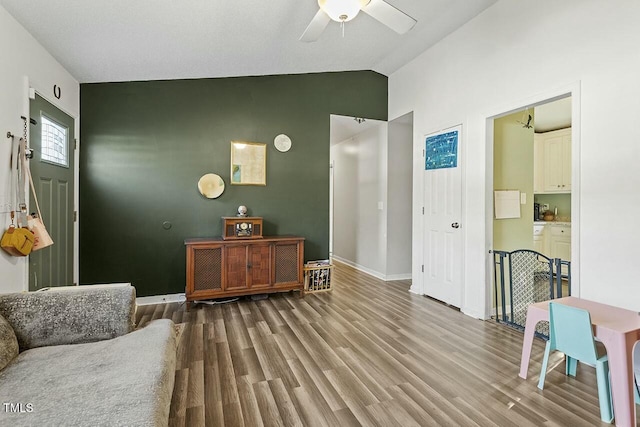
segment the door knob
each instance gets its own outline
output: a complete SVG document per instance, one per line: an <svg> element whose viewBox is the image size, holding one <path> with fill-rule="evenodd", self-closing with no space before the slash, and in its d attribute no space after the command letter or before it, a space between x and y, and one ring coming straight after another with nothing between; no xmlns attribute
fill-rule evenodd
<svg viewBox="0 0 640 427"><path fill-rule="evenodd" d="M460 227L459 223L455 222L451 224L451 227L456 229L460 228Z"/></svg>

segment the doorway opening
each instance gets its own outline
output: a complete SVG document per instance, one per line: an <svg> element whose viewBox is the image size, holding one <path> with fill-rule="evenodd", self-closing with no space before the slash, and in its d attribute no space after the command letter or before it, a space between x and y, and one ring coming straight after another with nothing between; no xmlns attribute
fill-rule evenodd
<svg viewBox="0 0 640 427"><path fill-rule="evenodd" d="M413 114L410 113L389 122L345 116L331 115L330 182L330 256L336 261L345 263L383 280L411 279L411 233Z"/></svg>
<svg viewBox="0 0 640 427"><path fill-rule="evenodd" d="M496 251L514 251L522 249L536 251L552 259L558 258L571 262L571 295L579 295L579 266L578 249L579 211L578 170L579 134L577 125L579 117L577 93L572 91L567 93L537 102L491 117L487 119L488 139L487 162L487 236L490 248ZM488 274L492 306L495 302L494 288L495 270L491 264ZM569 270L564 263L561 271L564 292L569 293L568 278Z"/></svg>

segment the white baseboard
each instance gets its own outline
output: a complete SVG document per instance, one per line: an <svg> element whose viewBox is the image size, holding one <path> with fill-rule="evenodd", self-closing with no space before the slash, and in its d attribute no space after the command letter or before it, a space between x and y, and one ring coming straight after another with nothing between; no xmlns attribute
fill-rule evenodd
<svg viewBox="0 0 640 427"><path fill-rule="evenodd" d="M464 308L460 311L464 314L473 318L483 320L489 320L491 317L491 315L487 315L486 313L477 312L479 311L469 310L465 308Z"/></svg>
<svg viewBox="0 0 640 427"><path fill-rule="evenodd" d="M186 301L186 297L184 293L180 293L176 294L160 295L154 296L140 297L136 298L136 304L140 306L144 305L159 304L178 302L182 302Z"/></svg>
<svg viewBox="0 0 640 427"><path fill-rule="evenodd" d="M418 295L425 295L422 291L418 289L417 284L416 286L415 284L410 287L409 292Z"/></svg>
<svg viewBox="0 0 640 427"><path fill-rule="evenodd" d="M403 280L412 279L411 274L405 274L385 275L381 273L348 260L335 255L332 255L331 259L337 262L348 265L358 270L373 276L381 280L386 281Z"/></svg>
<svg viewBox="0 0 640 427"><path fill-rule="evenodd" d="M471 316L476 317L480 319L487 320L491 318L496 315L496 308L492 305L488 311L484 313L484 317L476 316L479 312L477 313L471 310L468 314L466 309L462 312ZM511 306L512 305L509 304L505 305L505 311L509 316L511 312ZM502 306L499 306L497 312L498 317L502 318L503 313L501 307ZM472 311L474 314L471 314Z"/></svg>
<svg viewBox="0 0 640 427"><path fill-rule="evenodd" d="M412 278L412 274L410 273L406 273L404 274L400 274L386 275L386 281L405 280L411 280Z"/></svg>
<svg viewBox="0 0 640 427"><path fill-rule="evenodd" d="M381 273L348 260L335 255L333 255L332 258L333 260L350 266L358 270L368 274L382 280L386 280L384 278L385 276Z"/></svg>

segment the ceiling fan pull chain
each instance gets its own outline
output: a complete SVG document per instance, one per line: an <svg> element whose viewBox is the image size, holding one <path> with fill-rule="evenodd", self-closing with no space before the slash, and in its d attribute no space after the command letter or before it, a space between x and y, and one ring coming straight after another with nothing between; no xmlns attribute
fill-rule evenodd
<svg viewBox="0 0 640 427"><path fill-rule="evenodd" d="M344 30L345 26L345 22L343 19L341 22L342 37L344 38L345 31Z"/></svg>

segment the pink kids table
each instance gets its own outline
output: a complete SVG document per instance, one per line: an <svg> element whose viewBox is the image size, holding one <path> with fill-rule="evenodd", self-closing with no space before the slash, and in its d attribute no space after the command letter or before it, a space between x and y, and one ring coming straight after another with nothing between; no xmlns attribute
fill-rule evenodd
<svg viewBox="0 0 640 427"><path fill-rule="evenodd" d="M640 338L640 316L638 312L574 297L566 297L553 300L554 302L588 310L594 327L594 335L605 345L608 355L615 420L616 426L635 426L635 413L633 369L633 349L635 344ZM549 301L528 305L519 377L526 379L536 324L540 321L549 320Z"/></svg>

